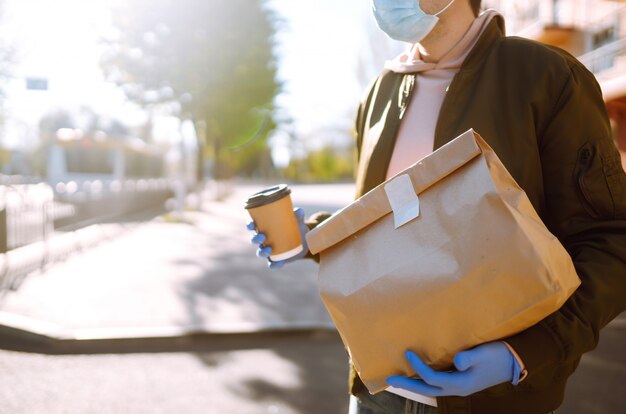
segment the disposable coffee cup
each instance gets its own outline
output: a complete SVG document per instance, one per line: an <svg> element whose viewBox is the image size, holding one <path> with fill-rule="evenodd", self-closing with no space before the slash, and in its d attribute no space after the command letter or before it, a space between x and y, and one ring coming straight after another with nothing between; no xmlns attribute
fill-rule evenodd
<svg viewBox="0 0 626 414"><path fill-rule="evenodd" d="M265 234L266 238L264 245L272 247L272 253L269 258L273 261L285 260L295 256L303 251L301 235L297 221L293 211L293 204L290 196L291 191L287 185L281 184L263 190L252 195L246 201L245 206L253 220L258 232Z"/></svg>

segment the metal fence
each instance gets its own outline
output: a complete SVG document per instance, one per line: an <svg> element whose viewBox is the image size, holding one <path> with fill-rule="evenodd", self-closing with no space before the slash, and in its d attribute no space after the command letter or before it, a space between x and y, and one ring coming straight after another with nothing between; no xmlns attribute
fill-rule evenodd
<svg viewBox="0 0 626 414"><path fill-rule="evenodd" d="M53 221L50 213L53 202L53 192L50 186L43 183L37 184L23 184L7 186L0 186L0 253L38 241L46 239L53 230Z"/></svg>
<svg viewBox="0 0 626 414"><path fill-rule="evenodd" d="M173 196L173 188L175 188L175 181L161 178L154 179L93 181L85 181L78 183L73 181L57 183L54 187L55 201L53 214L56 228L80 227L87 223L163 206L167 200Z"/></svg>
<svg viewBox="0 0 626 414"><path fill-rule="evenodd" d="M69 255L118 233L120 225L98 226L104 222L114 223L134 213L165 209L166 201L172 198L179 183L175 180L161 179L133 180L104 182L58 183L53 187L33 178L0 176L0 291L16 288L28 273L44 268L48 264L65 258Z"/></svg>

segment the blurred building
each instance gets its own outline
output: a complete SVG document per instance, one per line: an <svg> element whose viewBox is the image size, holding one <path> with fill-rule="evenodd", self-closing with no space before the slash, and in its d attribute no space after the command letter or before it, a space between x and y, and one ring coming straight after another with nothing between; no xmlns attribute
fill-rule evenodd
<svg viewBox="0 0 626 414"><path fill-rule="evenodd" d="M128 100L122 89L105 78L100 65L103 38L111 29L109 0L60 0L53 2L45 0L3 0L0 5L0 47L6 42L13 52L9 79L0 86L0 174L46 175L50 184L73 181L79 184L96 180L113 182L125 179L195 177L197 141L193 124L155 110L149 113Z"/></svg>
<svg viewBox="0 0 626 414"><path fill-rule="evenodd" d="M573 54L594 73L602 88L604 98L613 127L616 143L622 155L622 162L626 169L626 0L527 0L523 1L497 0L483 0L483 6L494 8L502 12L506 18L508 34L525 37L562 48Z"/></svg>

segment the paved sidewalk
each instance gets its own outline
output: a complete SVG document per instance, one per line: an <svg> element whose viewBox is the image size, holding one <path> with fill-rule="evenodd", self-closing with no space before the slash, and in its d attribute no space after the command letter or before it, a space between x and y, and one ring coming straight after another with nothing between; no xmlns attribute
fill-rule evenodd
<svg viewBox="0 0 626 414"><path fill-rule="evenodd" d="M0 381L9 385L0 389L0 413L22 414L146 413L211 413L342 414L347 412L347 355L320 300L316 286L317 265L310 261L294 263L278 271L270 271L262 260L255 257L255 247L248 242L252 234L244 228L248 218L241 200L263 186L240 186L225 202L213 202L207 196L201 212L185 212L182 216L168 215L147 222L125 225L123 231L108 231L120 227L113 223L82 232L94 236L87 248L25 279L17 291L9 292L0 300L0 343ZM321 209L333 210L350 201L353 191L350 185L326 187L304 186L294 189L294 202L310 214ZM320 190L324 191L325 205L319 205ZM77 237L63 236L73 242Z"/></svg>
<svg viewBox="0 0 626 414"><path fill-rule="evenodd" d="M29 275L17 291L7 293L0 303L0 322L26 325L43 333L55 332L66 338L76 337L82 339L102 337L137 336L174 336L190 332L247 332L261 329L330 328L332 324L319 298L316 284L317 266L311 260L292 263L279 271L271 271L254 255L255 248L248 242L251 234L244 229L248 216L242 206L242 199L258 187L242 186L224 202L205 201L203 212L184 212L182 216L161 216L52 266L44 272ZM350 201L352 186L331 186L331 203L316 205L316 187L303 186L300 191L294 190L295 205L304 206L308 213L321 209L335 209Z"/></svg>

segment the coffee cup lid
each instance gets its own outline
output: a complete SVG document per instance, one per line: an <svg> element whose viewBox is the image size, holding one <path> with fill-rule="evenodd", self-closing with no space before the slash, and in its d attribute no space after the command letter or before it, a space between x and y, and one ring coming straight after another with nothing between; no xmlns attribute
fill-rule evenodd
<svg viewBox="0 0 626 414"><path fill-rule="evenodd" d="M281 184L276 186L265 189L252 195L246 200L245 207L247 209L255 208L263 206L272 203L281 199L289 195L292 192L286 184Z"/></svg>

